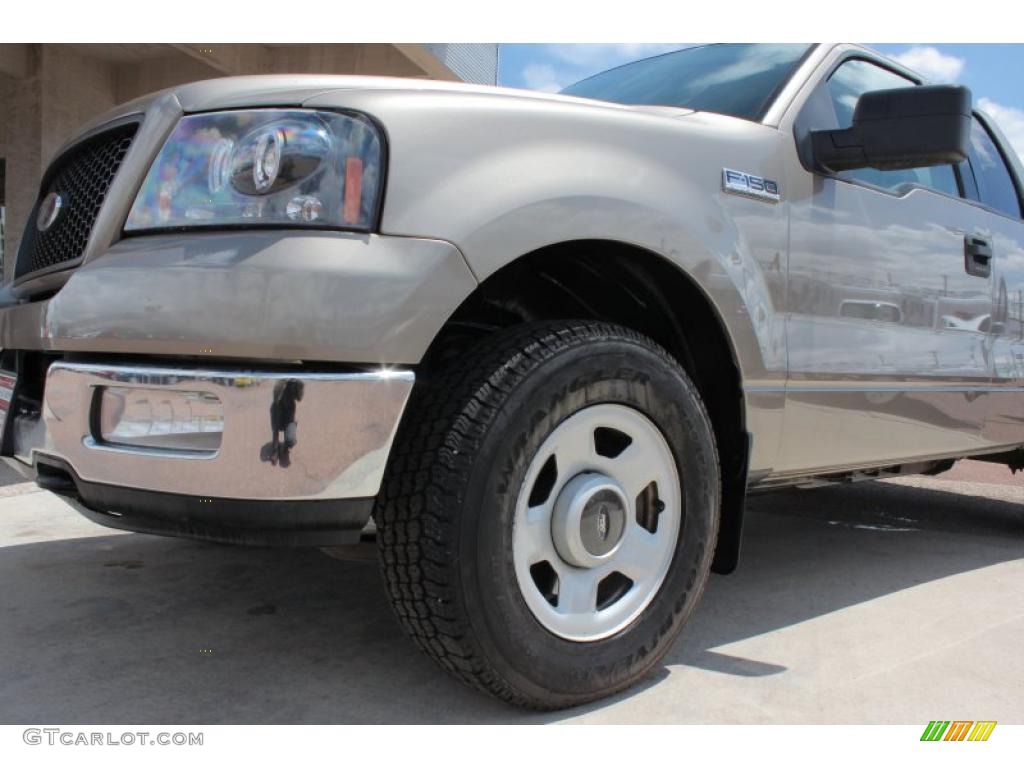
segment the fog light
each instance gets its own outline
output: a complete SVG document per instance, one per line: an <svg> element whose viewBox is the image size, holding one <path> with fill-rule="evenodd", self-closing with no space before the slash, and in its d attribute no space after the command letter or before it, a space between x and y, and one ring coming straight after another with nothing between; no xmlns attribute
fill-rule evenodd
<svg viewBox="0 0 1024 768"><path fill-rule="evenodd" d="M126 387L103 387L99 403L98 426L99 434L93 436L101 443L116 446L163 450L196 454L214 454L220 447L224 424L222 402L215 396L206 392Z"/></svg>

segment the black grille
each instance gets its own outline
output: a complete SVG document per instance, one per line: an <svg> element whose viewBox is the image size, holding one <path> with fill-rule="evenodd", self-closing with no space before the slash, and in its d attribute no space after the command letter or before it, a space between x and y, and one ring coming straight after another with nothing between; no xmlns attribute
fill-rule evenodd
<svg viewBox="0 0 1024 768"><path fill-rule="evenodd" d="M26 226L17 261L16 278L74 260L82 255L94 224L110 186L131 144L137 129L137 123L130 123L104 132L85 140L57 159L45 177L40 196ZM43 232L38 231L36 221L39 205L52 192L57 192L62 198L61 212L50 228Z"/></svg>

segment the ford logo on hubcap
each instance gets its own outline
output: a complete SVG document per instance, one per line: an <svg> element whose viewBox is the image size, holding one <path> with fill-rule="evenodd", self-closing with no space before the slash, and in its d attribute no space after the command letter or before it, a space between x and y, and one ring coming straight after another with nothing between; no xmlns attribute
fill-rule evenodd
<svg viewBox="0 0 1024 768"><path fill-rule="evenodd" d="M44 199L40 205L37 215L36 223L38 232L45 232L52 226L57 219L63 207L63 199L59 193L55 192L50 192Z"/></svg>
<svg viewBox="0 0 1024 768"><path fill-rule="evenodd" d="M597 525L597 533L601 541L608 539L610 516L607 505L602 504L599 510Z"/></svg>

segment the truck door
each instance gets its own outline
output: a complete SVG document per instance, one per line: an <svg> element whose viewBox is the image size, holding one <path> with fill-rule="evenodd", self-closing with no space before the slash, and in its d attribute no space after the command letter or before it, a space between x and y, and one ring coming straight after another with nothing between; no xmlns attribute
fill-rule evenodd
<svg viewBox="0 0 1024 768"><path fill-rule="evenodd" d="M829 175L811 172L794 163L794 177L787 180L792 203L787 316L789 371L782 443L776 471L783 476L892 463L969 451L981 446L986 394L992 375L990 340L983 323L992 311L992 277L965 269L965 243L978 229L977 207L963 199L959 169L949 166L893 171L866 169ZM859 54L836 65L807 100L794 126L798 144L811 130L849 127L858 98L869 91L914 85L905 76Z"/></svg>
<svg viewBox="0 0 1024 768"><path fill-rule="evenodd" d="M972 126L970 158L960 167L967 197L975 202L977 213L976 231L983 246L989 246L992 277L993 311L986 328L991 338L994 380L988 403L987 419L982 436L988 448L1007 448L1024 445L1024 226L1019 181L1013 172L1013 151L982 118L976 116Z"/></svg>

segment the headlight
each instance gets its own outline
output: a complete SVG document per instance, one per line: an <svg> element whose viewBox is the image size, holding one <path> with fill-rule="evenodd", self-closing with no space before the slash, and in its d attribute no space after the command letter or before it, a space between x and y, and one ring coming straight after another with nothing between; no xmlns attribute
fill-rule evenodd
<svg viewBox="0 0 1024 768"><path fill-rule="evenodd" d="M315 226L369 231L377 213L381 187L382 140L375 126L364 116L320 111L270 109L199 114L182 118L151 167L129 213L125 228L129 232L172 228L235 225Z"/></svg>

